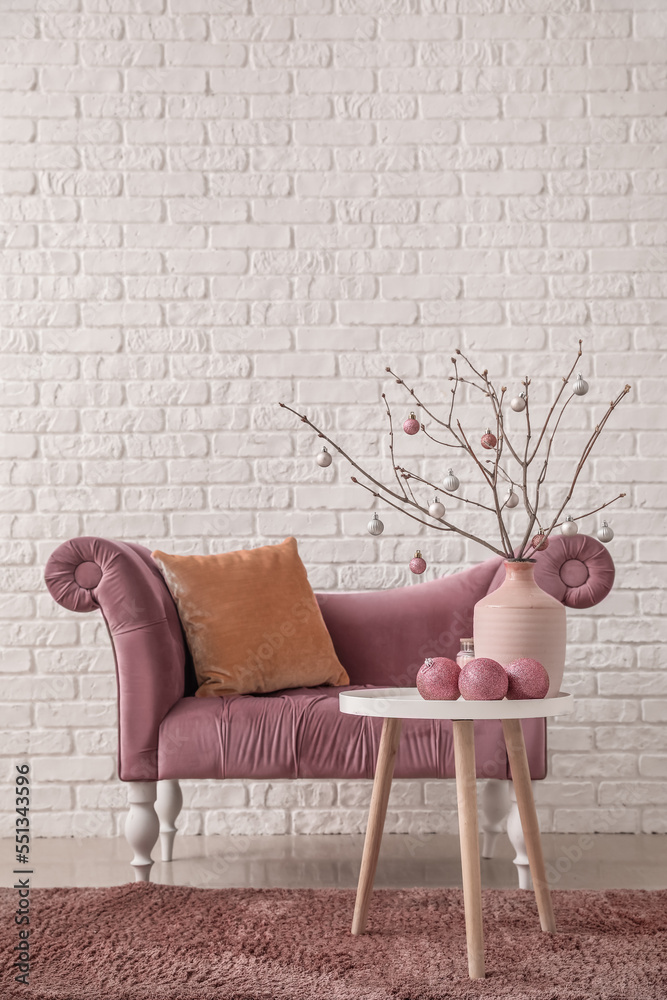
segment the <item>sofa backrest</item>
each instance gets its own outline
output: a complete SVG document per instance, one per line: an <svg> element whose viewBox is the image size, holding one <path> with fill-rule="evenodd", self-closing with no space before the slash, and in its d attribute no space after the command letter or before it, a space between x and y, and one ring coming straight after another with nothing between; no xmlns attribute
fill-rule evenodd
<svg viewBox="0 0 667 1000"><path fill-rule="evenodd" d="M338 656L353 684L408 687L415 684L416 673L427 656L456 657L461 637L472 636L473 609L476 602L486 594L501 561L498 557L452 575L404 587L370 592L316 594L318 603Z"/></svg>
<svg viewBox="0 0 667 1000"><path fill-rule="evenodd" d="M427 656L456 657L462 638L472 636L474 604L482 597L500 587L505 577L504 559L493 557L469 569L425 583L383 591L342 594L317 594L320 608L340 660L348 672L351 683L387 686L413 686L419 668ZM598 603L610 592L614 579L614 565L607 549L596 539L586 535L570 537L560 535L552 538L546 550L535 553L535 579L544 590L569 607L586 608Z"/></svg>

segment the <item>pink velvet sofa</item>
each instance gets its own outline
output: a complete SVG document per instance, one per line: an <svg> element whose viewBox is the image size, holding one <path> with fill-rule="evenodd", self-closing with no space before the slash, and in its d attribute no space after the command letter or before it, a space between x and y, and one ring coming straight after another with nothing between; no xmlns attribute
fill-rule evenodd
<svg viewBox="0 0 667 1000"><path fill-rule="evenodd" d="M195 699L196 679L176 607L149 550L136 544L84 536L62 544L50 557L44 576L53 599L72 612L102 612L114 650L118 691L118 774L128 785L130 808L125 832L134 852L133 865L137 879L149 878L152 850L161 832L163 861L171 859L178 812L182 802L178 779L373 778L382 721L342 714L338 708L338 693L346 688L319 687L284 690L266 695L244 695L210 699ZM472 635L473 608L478 599L500 586L505 574L501 557L494 557L465 571L418 585L377 592L317 594L322 615L353 687L413 686L418 668L426 656L455 656L462 637ZM569 607L586 608L600 601L611 589L615 572L609 552L596 539L584 536L554 538L546 551L536 554L537 583ZM395 770L396 778L447 778L455 776L451 722L407 720L404 727ZM477 773L480 778L500 779L505 786L510 775L500 722L489 721L475 724ZM546 774L546 731L543 719L523 722L532 778L541 780ZM485 845L488 855L504 812L492 787ZM517 864L522 864L519 830Z"/></svg>

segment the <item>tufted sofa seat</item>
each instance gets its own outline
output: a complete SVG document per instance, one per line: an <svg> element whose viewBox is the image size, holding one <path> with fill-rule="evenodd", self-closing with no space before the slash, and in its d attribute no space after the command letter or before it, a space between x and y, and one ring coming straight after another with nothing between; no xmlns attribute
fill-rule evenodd
<svg viewBox="0 0 667 1000"><path fill-rule="evenodd" d="M65 542L50 556L45 573L47 587L56 601L71 612L101 611L107 626L115 656L118 690L119 778L133 784L185 778L369 778L373 777L382 721L343 714L338 709L339 688L290 689L269 694L195 699L196 684L192 663L175 605L149 550L133 543L84 537ZM472 635L473 608L478 599L500 586L504 577L503 559L495 557L464 571L417 585L376 592L317 594L319 605L339 658L349 674L352 687L414 686L418 668L427 655L455 656L462 637ZM586 536L558 537L536 557L535 580L568 607L584 608L599 602L611 589L615 572L609 552L596 540ZM406 720L394 775L409 778L446 778L454 776L452 729L449 721ZM509 768L500 722L490 721L475 724L475 749L478 777L509 778ZM532 778L540 779L546 776L546 732L544 719L522 723Z"/></svg>
<svg viewBox="0 0 667 1000"><path fill-rule="evenodd" d="M159 728L157 777L161 778L241 778L254 779L307 778L373 778L383 720L344 715L338 708L338 693L370 686L353 685L346 687L325 687L290 689L260 696L234 696L215 699L182 698L168 713ZM449 778L455 775L451 726L436 721L405 720L394 773L397 778ZM500 721L477 726L476 747L479 777L508 778L509 774ZM524 731L533 779L546 776L544 725L542 720L530 720Z"/></svg>

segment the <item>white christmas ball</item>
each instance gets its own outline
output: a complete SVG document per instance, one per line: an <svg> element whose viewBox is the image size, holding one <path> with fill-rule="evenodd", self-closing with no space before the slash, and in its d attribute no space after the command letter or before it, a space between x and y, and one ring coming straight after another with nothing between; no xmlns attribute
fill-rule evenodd
<svg viewBox="0 0 667 1000"><path fill-rule="evenodd" d="M321 451L317 454L316 458L317 464L321 467L326 468L332 464L332 456L324 446Z"/></svg>
<svg viewBox="0 0 667 1000"><path fill-rule="evenodd" d="M378 535L382 533L384 529L384 524L380 519L378 514L374 512L373 518L368 522L367 527L368 532L373 535Z"/></svg>
<svg viewBox="0 0 667 1000"><path fill-rule="evenodd" d="M510 405L513 411L517 412L521 412L525 409L526 405L525 394L521 393L519 396L512 399Z"/></svg>
<svg viewBox="0 0 667 1000"><path fill-rule="evenodd" d="M614 537L614 533L613 529L609 526L606 519L598 530L597 535L598 539L604 543L609 543Z"/></svg>
<svg viewBox="0 0 667 1000"><path fill-rule="evenodd" d="M575 536L578 532L578 527L577 523L573 520L571 516L568 516L561 526L561 533L566 536Z"/></svg>
<svg viewBox="0 0 667 1000"><path fill-rule="evenodd" d="M444 480L444 487L447 492L454 492L458 489L460 485L460 481L454 474L452 469L449 469L447 477Z"/></svg>
<svg viewBox="0 0 667 1000"><path fill-rule="evenodd" d="M517 494L510 490L506 498L505 503L506 508L513 508L517 506L519 502L519 498Z"/></svg>
<svg viewBox="0 0 667 1000"><path fill-rule="evenodd" d="M445 512L445 507L436 497L428 508L430 516L434 518L440 519L444 516Z"/></svg>
<svg viewBox="0 0 667 1000"><path fill-rule="evenodd" d="M584 380L581 374L578 374L577 378L573 386L573 392L578 395L581 396L585 395L589 390L589 384Z"/></svg>

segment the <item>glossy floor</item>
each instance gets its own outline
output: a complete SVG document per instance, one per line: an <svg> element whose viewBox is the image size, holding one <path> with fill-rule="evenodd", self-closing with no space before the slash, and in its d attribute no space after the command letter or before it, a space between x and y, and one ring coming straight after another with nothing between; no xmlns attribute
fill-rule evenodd
<svg viewBox="0 0 667 1000"><path fill-rule="evenodd" d="M156 861L152 871L152 882L203 887L332 887L351 888L356 886L363 844L362 836L176 837L174 862L168 864ZM600 834L591 836L551 834L542 836L548 877L553 888L645 888L650 889L667 888L667 836ZM32 841L33 886L108 886L131 881L129 849L123 838L109 839L41 839ZM461 886L458 837L440 834L423 836L391 835L384 837L375 884L379 888L442 887ZM482 861L482 882L484 888L513 888L518 885L508 838L500 836L496 859ZM11 872L5 868L3 884L11 885ZM2 855L10 858L10 842L4 843ZM159 859L159 847L153 854Z"/></svg>

